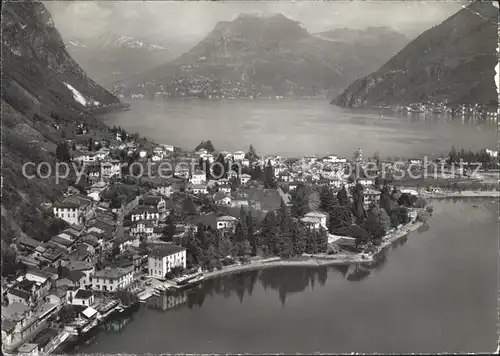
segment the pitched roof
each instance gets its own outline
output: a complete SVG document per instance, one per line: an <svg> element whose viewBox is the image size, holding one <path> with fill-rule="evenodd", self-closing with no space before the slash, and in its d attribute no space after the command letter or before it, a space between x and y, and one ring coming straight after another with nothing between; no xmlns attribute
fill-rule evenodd
<svg viewBox="0 0 500 356"><path fill-rule="evenodd" d="M126 268L107 268L96 272L95 275L96 278L117 279L122 277L132 272L132 269Z"/></svg>
<svg viewBox="0 0 500 356"><path fill-rule="evenodd" d="M167 245L162 245L162 247L154 250L149 254L149 256L163 258L161 257L169 256L175 254L179 252L186 251L186 248L177 245L171 244L165 244Z"/></svg>
<svg viewBox="0 0 500 356"><path fill-rule="evenodd" d="M87 299L93 296L93 292L89 290L81 289L79 289L75 295L74 298L83 299Z"/></svg>

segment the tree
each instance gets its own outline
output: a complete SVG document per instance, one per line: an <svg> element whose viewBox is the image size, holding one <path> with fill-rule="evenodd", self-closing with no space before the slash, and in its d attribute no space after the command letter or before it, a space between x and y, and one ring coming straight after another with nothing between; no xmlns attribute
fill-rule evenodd
<svg viewBox="0 0 500 356"><path fill-rule="evenodd" d="M391 214L392 210L392 202L391 197L389 191L389 189L386 184L382 189L381 192L380 197L379 206L385 210L387 214Z"/></svg>
<svg viewBox="0 0 500 356"><path fill-rule="evenodd" d="M63 141L58 144L56 148L56 157L58 161L65 162L70 162L71 160L71 156L69 148L67 143Z"/></svg>
<svg viewBox="0 0 500 356"><path fill-rule="evenodd" d="M412 206L412 202L411 195L407 193L402 193L397 202L398 202L398 205L401 205L406 207L410 207Z"/></svg>
<svg viewBox="0 0 500 356"><path fill-rule="evenodd" d="M421 198L420 198L414 203L414 207L417 208L425 208L427 205L427 201L425 199Z"/></svg>
<svg viewBox="0 0 500 356"><path fill-rule="evenodd" d="M325 185L326 186L322 186L320 193L320 200L319 209L324 212L329 213L334 207L339 205L338 199L337 198L333 192L329 187Z"/></svg>
<svg viewBox="0 0 500 356"><path fill-rule="evenodd" d="M367 218L365 226L367 231L372 235L372 237L376 239L381 238L386 235L390 228L391 222L389 216L385 211L385 210L381 208L375 207L368 212Z"/></svg>
<svg viewBox="0 0 500 356"><path fill-rule="evenodd" d="M271 255L277 255L278 252L277 239L278 221L276 215L273 211L269 211L265 216L261 224L262 224L261 233L262 245L267 246L267 252Z"/></svg>
<svg viewBox="0 0 500 356"><path fill-rule="evenodd" d="M299 223L295 223L293 227L292 235L293 253L294 255L299 256L306 252L307 244L307 230L305 226L303 224Z"/></svg>
<svg viewBox="0 0 500 356"><path fill-rule="evenodd" d="M350 206L350 203L346 188L345 188L344 184L341 189L337 194L337 199L340 205L343 206Z"/></svg>
<svg viewBox="0 0 500 356"><path fill-rule="evenodd" d="M185 198L183 202L182 211L189 215L193 215L196 214L196 207L194 203L191 199L187 198Z"/></svg>
<svg viewBox="0 0 500 356"><path fill-rule="evenodd" d="M356 241L356 245L358 246L363 245L369 242L370 238L369 233L359 225L353 225L352 227L352 231L351 235Z"/></svg>
<svg viewBox="0 0 500 356"><path fill-rule="evenodd" d="M354 187L352 192L353 204L352 211L353 209L353 214L356 219L357 222L359 223L363 222L366 217L366 213L364 209L364 207L363 186L358 182Z"/></svg>
<svg viewBox="0 0 500 356"><path fill-rule="evenodd" d="M249 150L246 154L245 158L246 157L249 161L254 161L258 159L259 158L253 146L251 145L250 144Z"/></svg>
<svg viewBox="0 0 500 356"><path fill-rule="evenodd" d="M267 189L274 188L276 187L275 180L274 169L270 160L268 160L268 162L265 168L264 169L264 187Z"/></svg>
<svg viewBox="0 0 500 356"><path fill-rule="evenodd" d="M309 210L309 195L310 193L308 188L305 184L301 183L297 187L291 194L291 212L294 217L300 217L305 215Z"/></svg>
<svg viewBox="0 0 500 356"><path fill-rule="evenodd" d="M260 165L256 165L251 174L251 179L257 181L261 182L261 183L265 181L264 173L261 168Z"/></svg>
<svg viewBox="0 0 500 356"><path fill-rule="evenodd" d="M334 206L331 210L329 214L328 225L328 229L330 233L335 234L342 235L346 236L350 232L349 229L352 224L352 216L351 211L349 207L345 206L337 205L339 206Z"/></svg>
<svg viewBox="0 0 500 356"><path fill-rule="evenodd" d="M253 256L257 255L258 241L257 236L255 236L256 223L252 215L252 211L250 210L246 218L246 224L248 231L248 239L252 250L252 254Z"/></svg>

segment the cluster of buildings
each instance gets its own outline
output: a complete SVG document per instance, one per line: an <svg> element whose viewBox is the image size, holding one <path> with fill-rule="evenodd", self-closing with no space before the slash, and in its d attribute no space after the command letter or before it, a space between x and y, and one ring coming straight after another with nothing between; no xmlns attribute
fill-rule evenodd
<svg viewBox="0 0 500 356"><path fill-rule="evenodd" d="M436 114L451 115L483 118L488 119L498 119L498 113L496 108L485 106L487 105L473 104L463 104L452 106L449 102L443 101L428 101L430 102L413 103L406 106L397 106L395 110L411 113Z"/></svg>

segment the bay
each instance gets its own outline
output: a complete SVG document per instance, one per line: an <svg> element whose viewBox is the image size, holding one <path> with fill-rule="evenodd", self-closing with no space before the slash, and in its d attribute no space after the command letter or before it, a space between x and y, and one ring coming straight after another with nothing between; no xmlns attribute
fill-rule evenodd
<svg viewBox="0 0 500 356"><path fill-rule="evenodd" d="M414 232L396 243L370 268L357 265L310 268L298 267L280 267L225 276L205 281L200 288L182 295L151 299L115 330L109 327L100 331L94 339L72 351L78 353L294 353L323 352L327 353L368 352L390 353L491 352L495 349L497 340L498 272L498 202L488 200L455 200L433 202L434 211L427 228Z"/></svg>

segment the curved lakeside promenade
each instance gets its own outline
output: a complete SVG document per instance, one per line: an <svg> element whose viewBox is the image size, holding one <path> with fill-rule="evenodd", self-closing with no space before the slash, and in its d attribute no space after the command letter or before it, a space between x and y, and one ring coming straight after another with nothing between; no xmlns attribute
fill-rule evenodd
<svg viewBox="0 0 500 356"><path fill-rule="evenodd" d="M374 261L374 257L386 248L399 239L418 229L424 223L420 222L411 222L391 234L379 245L374 253L370 254L363 253L355 254L350 254L340 253L332 255L322 254L310 255L304 254L301 259L296 259L284 260L278 257L266 259L255 260L246 264L224 267L222 269L210 272L204 274L204 279L209 279L224 275L232 274L251 270L275 267L286 266L314 267L332 265L343 265L353 263L370 263Z"/></svg>

